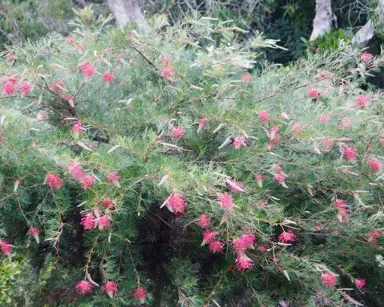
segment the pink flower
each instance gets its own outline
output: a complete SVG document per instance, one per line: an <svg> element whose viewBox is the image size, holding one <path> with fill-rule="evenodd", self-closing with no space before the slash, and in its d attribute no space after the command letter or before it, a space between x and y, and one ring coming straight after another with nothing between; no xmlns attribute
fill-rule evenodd
<svg viewBox="0 0 384 307"><path fill-rule="evenodd" d="M319 117L319 121L324 123L328 123L329 121L329 116L325 114L323 114Z"/></svg>
<svg viewBox="0 0 384 307"><path fill-rule="evenodd" d="M10 61L10 62L15 60L16 59L14 53L13 52L9 52L7 56L7 60Z"/></svg>
<svg viewBox="0 0 384 307"><path fill-rule="evenodd" d="M357 288L361 289L365 287L366 285L366 281L365 279L357 278L355 280L355 284Z"/></svg>
<svg viewBox="0 0 384 307"><path fill-rule="evenodd" d="M169 57L165 55L163 55L162 58L162 63L165 67L169 66L171 61Z"/></svg>
<svg viewBox="0 0 384 307"><path fill-rule="evenodd" d="M258 116L260 122L264 122L265 123L269 121L269 118L270 116L268 112L264 110L261 110L257 112Z"/></svg>
<svg viewBox="0 0 384 307"><path fill-rule="evenodd" d="M178 137L176 138L183 137L185 135L185 131L183 127L181 126L176 126L178 127L173 127L171 131L171 135L174 137Z"/></svg>
<svg viewBox="0 0 384 307"><path fill-rule="evenodd" d="M107 176L108 181L112 182L114 181L118 181L122 178L118 175L118 172L116 171L109 173Z"/></svg>
<svg viewBox="0 0 384 307"><path fill-rule="evenodd" d="M84 230L91 230L96 228L96 220L95 216L91 213L87 213L89 214L84 215L81 220L81 223L84 228Z"/></svg>
<svg viewBox="0 0 384 307"><path fill-rule="evenodd" d="M217 234L217 232L215 231L206 230L203 235L203 240L202 245L207 244L209 244L214 241L215 238Z"/></svg>
<svg viewBox="0 0 384 307"><path fill-rule="evenodd" d="M107 281L103 286L102 288L105 293L110 297L113 298L113 296L117 291L117 284L115 282L111 281Z"/></svg>
<svg viewBox="0 0 384 307"><path fill-rule="evenodd" d="M355 102L358 107L364 107L370 104L370 97L366 95L361 95L355 98Z"/></svg>
<svg viewBox="0 0 384 307"><path fill-rule="evenodd" d="M199 125L197 130L197 134L198 133L207 126L208 119L206 118L201 118L199 121Z"/></svg>
<svg viewBox="0 0 384 307"><path fill-rule="evenodd" d="M281 173L276 174L274 178L283 186L285 186L285 177L286 177L284 173L280 172Z"/></svg>
<svg viewBox="0 0 384 307"><path fill-rule="evenodd" d="M2 86L3 94L9 96L9 95L13 95L17 92L16 91L15 83L9 80L5 82L4 82Z"/></svg>
<svg viewBox="0 0 384 307"><path fill-rule="evenodd" d="M93 288L93 284L92 283L88 281L83 280L78 282L77 281L76 288L76 292L81 295L87 295L87 294L92 292Z"/></svg>
<svg viewBox="0 0 384 307"><path fill-rule="evenodd" d="M76 49L75 47L76 52L81 53L83 53L83 46L80 44L76 44Z"/></svg>
<svg viewBox="0 0 384 307"><path fill-rule="evenodd" d="M368 163L369 164L369 168L374 171L376 172L380 172L382 169L382 163L378 160L374 159L370 159Z"/></svg>
<svg viewBox="0 0 384 307"><path fill-rule="evenodd" d="M315 99L319 98L320 95L320 91L318 89L312 88L310 90L309 88L308 95L308 96Z"/></svg>
<svg viewBox="0 0 384 307"><path fill-rule="evenodd" d="M12 248L13 246L6 241L4 241L0 240L0 245L1 251L3 255L8 255L12 252Z"/></svg>
<svg viewBox="0 0 384 307"><path fill-rule="evenodd" d="M48 117L47 112L43 111L39 111L37 114L37 118L39 121L43 121L48 119Z"/></svg>
<svg viewBox="0 0 384 307"><path fill-rule="evenodd" d="M111 210L115 209L115 204L113 200L109 199L105 199L103 202L104 207L108 209L112 209Z"/></svg>
<svg viewBox="0 0 384 307"><path fill-rule="evenodd" d="M112 82L113 81L115 77L113 73L111 72L104 72L103 74L103 78L106 83Z"/></svg>
<svg viewBox="0 0 384 307"><path fill-rule="evenodd" d="M22 95L26 96L30 94L31 90L31 85L27 82L23 82L20 86L20 90L22 94Z"/></svg>
<svg viewBox="0 0 384 307"><path fill-rule="evenodd" d="M384 148L384 138L381 138L380 141L381 146Z"/></svg>
<svg viewBox="0 0 384 307"><path fill-rule="evenodd" d="M65 40L65 44L70 45L74 43L76 41L71 37L66 37Z"/></svg>
<svg viewBox="0 0 384 307"><path fill-rule="evenodd" d="M63 182L58 174L52 173L48 173L46 177L46 181L52 190L53 189L60 189L63 183Z"/></svg>
<svg viewBox="0 0 384 307"><path fill-rule="evenodd" d="M361 54L360 61L361 59L361 62L365 63L369 63L372 59L373 56L371 56L373 55L365 51Z"/></svg>
<svg viewBox="0 0 384 307"><path fill-rule="evenodd" d="M257 174L255 177L259 187L262 188L263 182L265 176L262 174Z"/></svg>
<svg viewBox="0 0 384 307"><path fill-rule="evenodd" d="M144 301L145 300L147 296L147 292L146 289L139 287L134 290L134 295L136 299L140 301Z"/></svg>
<svg viewBox="0 0 384 307"><path fill-rule="evenodd" d="M257 249L259 252L264 253L268 251L269 247L270 246L264 245L261 246Z"/></svg>
<svg viewBox="0 0 384 307"><path fill-rule="evenodd" d="M245 83L249 83L251 80L251 74L249 72L245 72L242 77L243 82Z"/></svg>
<svg viewBox="0 0 384 307"><path fill-rule="evenodd" d="M327 287L334 287L336 285L337 279L336 275L332 273L323 273L321 277L321 280L323 284Z"/></svg>
<svg viewBox="0 0 384 307"><path fill-rule="evenodd" d="M253 260L244 254L240 254L235 260L236 265L239 271L244 271L251 268L253 265Z"/></svg>
<svg viewBox="0 0 384 307"><path fill-rule="evenodd" d="M280 136L278 135L279 131L279 127L277 126L273 126L267 134L268 138L269 138L270 142L268 145L268 148L271 149L272 149L275 144L280 140Z"/></svg>
<svg viewBox="0 0 384 307"><path fill-rule="evenodd" d="M175 193L171 195L168 200L168 203L172 210L175 214L183 214L187 205L186 201L184 199L184 195L180 193Z"/></svg>
<svg viewBox="0 0 384 307"><path fill-rule="evenodd" d="M74 100L74 96L69 94L62 94L61 97L66 100L69 101L73 101Z"/></svg>
<svg viewBox="0 0 384 307"><path fill-rule="evenodd" d="M255 239L254 235L250 234L244 234L238 238L234 239L232 243L234 247L234 252L238 254L242 254L245 253L246 249L251 248L253 247L255 240Z"/></svg>
<svg viewBox="0 0 384 307"><path fill-rule="evenodd" d="M279 236L279 241L283 243L294 242L295 242L296 238L295 234L289 231L286 231L282 232Z"/></svg>
<svg viewBox="0 0 384 307"><path fill-rule="evenodd" d="M99 229L102 230L111 226L110 224L110 220L108 216L107 215L104 215L100 216L100 217L96 219L96 223L97 223Z"/></svg>
<svg viewBox="0 0 384 307"><path fill-rule="evenodd" d="M86 190L92 187L95 183L95 179L92 175L86 174L85 173L79 181L81 187L85 190Z"/></svg>
<svg viewBox="0 0 384 307"><path fill-rule="evenodd" d="M80 134L83 130L83 128L80 122L75 123L72 127L72 131L76 134Z"/></svg>
<svg viewBox="0 0 384 307"><path fill-rule="evenodd" d="M205 229L209 227L210 225L210 220L207 216L206 214L202 214L199 219L199 226L203 229Z"/></svg>
<svg viewBox="0 0 384 307"><path fill-rule="evenodd" d="M352 124L352 120L349 118L343 118L341 122L340 127L343 129L345 129L351 126Z"/></svg>
<svg viewBox="0 0 384 307"><path fill-rule="evenodd" d="M347 223L349 220L349 208L347 207L342 207L338 208L338 213L337 217L340 222L343 223Z"/></svg>
<svg viewBox="0 0 384 307"><path fill-rule="evenodd" d="M40 233L40 231L38 227L31 227L28 232L29 235L39 235Z"/></svg>
<svg viewBox="0 0 384 307"><path fill-rule="evenodd" d="M230 192L236 193L240 193L244 192L244 184L240 182L233 180L228 180L227 182L228 188L232 191Z"/></svg>
<svg viewBox="0 0 384 307"><path fill-rule="evenodd" d="M218 197L219 205L220 203L220 208L227 211L233 211L234 207L234 204L232 196L229 193L225 192L224 193L220 193Z"/></svg>
<svg viewBox="0 0 384 307"><path fill-rule="evenodd" d="M75 161L71 161L68 165L68 169L71 174L74 178L74 179L79 181L80 180L83 178L84 174L83 170L80 164L79 164Z"/></svg>
<svg viewBox="0 0 384 307"><path fill-rule="evenodd" d="M219 253L223 252L223 244L219 241L212 241L209 245L209 250L213 253Z"/></svg>
<svg viewBox="0 0 384 307"><path fill-rule="evenodd" d="M64 81L60 80L52 82L52 84L50 90L54 92L59 92L63 91L64 88L65 90L65 85Z"/></svg>
<svg viewBox="0 0 384 307"><path fill-rule="evenodd" d="M343 154L346 160L350 161L354 161L356 158L356 150L352 147L346 147L345 149L344 147Z"/></svg>
<svg viewBox="0 0 384 307"><path fill-rule="evenodd" d="M173 76L175 72L175 69L169 66L167 66L163 68L161 75L163 78L168 80L172 79Z"/></svg>
<svg viewBox="0 0 384 307"><path fill-rule="evenodd" d="M375 244L377 239L380 238L381 234L378 230L375 229L371 231L368 238L368 242L374 244Z"/></svg>
<svg viewBox="0 0 384 307"><path fill-rule="evenodd" d="M322 142L323 145L329 149L331 149L332 148L334 144L332 139L323 139Z"/></svg>
<svg viewBox="0 0 384 307"><path fill-rule="evenodd" d="M247 145L245 141L246 141L245 137L243 136L238 136L240 137L235 137L233 140L232 144L234 148L238 150L239 149L242 147L246 147Z"/></svg>
<svg viewBox="0 0 384 307"><path fill-rule="evenodd" d="M96 71L96 69L92 63L88 61L83 63L79 66L81 71L85 77L90 78L92 78L94 75Z"/></svg>
<svg viewBox="0 0 384 307"><path fill-rule="evenodd" d="M335 202L335 206L338 208L346 208L347 206L347 202L346 200L338 199Z"/></svg>

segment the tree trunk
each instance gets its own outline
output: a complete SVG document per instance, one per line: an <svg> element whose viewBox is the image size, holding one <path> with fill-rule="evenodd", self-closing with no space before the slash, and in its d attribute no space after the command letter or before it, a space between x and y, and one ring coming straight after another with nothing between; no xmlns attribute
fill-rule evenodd
<svg viewBox="0 0 384 307"><path fill-rule="evenodd" d="M315 40L331 30L333 15L331 5L331 0L316 0L316 14L313 23L313 30L310 39L310 41Z"/></svg>
<svg viewBox="0 0 384 307"><path fill-rule="evenodd" d="M142 12L137 0L108 0L108 4L111 11L116 20L116 21L119 26L123 26L129 23L136 23L140 27L148 31L151 29L145 17Z"/></svg>
<svg viewBox="0 0 384 307"><path fill-rule="evenodd" d="M355 35L352 40L352 43L357 45L361 47L365 47L374 36L375 34L375 26L373 21L369 20ZM380 23L384 23L384 0L380 0L378 8L379 12L379 17Z"/></svg>

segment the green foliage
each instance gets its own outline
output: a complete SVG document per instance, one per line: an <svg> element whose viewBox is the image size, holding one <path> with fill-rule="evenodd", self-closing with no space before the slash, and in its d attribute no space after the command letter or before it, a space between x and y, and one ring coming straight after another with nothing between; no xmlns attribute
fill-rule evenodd
<svg viewBox="0 0 384 307"><path fill-rule="evenodd" d="M309 54L307 59L285 67L267 64L259 60L257 52L265 48L277 48L276 41L265 39L258 33L244 44L244 31L235 24L211 18L190 19L176 26L166 27L161 21L151 34L142 34L131 27L112 29L101 23L95 32L84 26L69 34L77 43L67 44L61 35L52 33L36 43L30 42L14 46L15 61L1 60L2 91L0 117L1 138L0 155L1 192L0 223L1 242L8 240L14 245L12 253L1 258L4 275L0 280L12 295L2 298L12 305L134 306L139 303L132 294L137 287L147 288L149 294L142 303L154 306L269 306L286 303L298 306L349 305L353 300L379 307L384 298L377 290L383 288L384 269L380 261L382 234L372 242L371 230L383 230L383 174L368 167L371 159L383 160L383 147L380 142L383 136L384 110L381 104L381 94L370 89L364 91L367 75L383 66L381 56L368 63L360 63L360 52L346 45L324 54ZM225 245L222 252L212 253L197 223L201 214L206 214L211 221L209 229L217 232L215 239ZM252 269L240 271L239 257L245 255L234 248L233 241L242 235L252 233L256 244L247 244L246 255L253 260ZM93 294L82 296L76 293L76 282L84 279L94 284ZM235 205L233 210L223 210L218 197L225 192L231 193ZM325 287L320 280L324 272L337 273L337 286ZM118 291L111 299L101 288L109 280L118 284ZM59 189L50 188L47 174L58 174L64 183ZM88 213L99 228L87 230L81 219ZM284 231L293 231L297 240L284 243L278 236ZM354 99L361 94L370 96L370 105L358 107ZM348 147L356 148L357 156L353 161L345 159L344 150ZM172 206L170 196L182 194L187 205L184 212L180 199ZM368 286L362 291L354 285L355 278L365 278ZM28 232L32 226L40 228L39 243ZM318 100L307 96L311 87L321 91ZM336 200L347 200L348 212L335 206ZM118 183L109 181L108 175L116 170L121 178ZM101 229L100 216L109 216L110 224ZM107 83L103 78L104 72L113 72L115 79ZM270 114L268 122L259 121L260 110ZM104 207L106 198L113 200L116 209ZM254 65L259 66L248 79L244 73ZM73 160L81 166L83 172L73 172ZM173 131L180 126L186 133L177 137ZM259 174L265 175L262 186L254 177ZM84 188L85 175L95 182ZM33 86L31 92L25 91L24 81ZM12 287L30 289L24 295ZM323 115L329 115L329 123L318 120ZM16 94L5 93L16 85ZM17 283L9 282L10 276L16 276ZM84 130L72 131L80 123ZM84 46L82 51L76 50L76 45ZM206 127L199 121L207 118ZM334 142L328 149L326 140ZM65 82L57 87L57 80Z"/></svg>

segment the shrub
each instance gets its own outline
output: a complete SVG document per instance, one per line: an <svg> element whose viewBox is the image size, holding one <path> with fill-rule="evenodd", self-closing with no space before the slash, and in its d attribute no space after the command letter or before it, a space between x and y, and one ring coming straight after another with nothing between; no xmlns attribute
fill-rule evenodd
<svg viewBox="0 0 384 307"><path fill-rule="evenodd" d="M144 35L130 28L95 31L77 30L68 37L51 34L38 43L26 43L13 49L14 59L4 58L1 64L2 85L1 136L1 246L5 259L14 261L23 255L28 278L16 279L13 287L26 287L25 295L14 299L20 306L28 298L37 305L54 304L108 305L131 306L141 302L154 305L207 306L271 306L276 304L302 306L348 305L357 302L379 306L383 299L383 268L380 248L382 244L383 138L383 109L380 93L361 90L368 72L382 66L381 57L368 60L347 46L326 56L318 55L286 67L257 63L263 68L250 74L247 70L256 63L255 50L236 44L238 28L209 18L200 18L171 28L153 27L152 34ZM258 38L250 46L276 47L275 42Z"/></svg>

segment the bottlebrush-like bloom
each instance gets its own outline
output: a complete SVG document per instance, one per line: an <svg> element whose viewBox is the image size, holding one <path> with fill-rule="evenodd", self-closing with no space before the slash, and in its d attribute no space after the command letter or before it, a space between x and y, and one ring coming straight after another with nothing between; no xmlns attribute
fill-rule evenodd
<svg viewBox="0 0 384 307"><path fill-rule="evenodd" d="M313 89L309 89L308 94L308 96L315 99L319 98L320 94L320 91L318 89L312 88Z"/></svg>
<svg viewBox="0 0 384 307"><path fill-rule="evenodd" d="M289 231L286 231L282 232L279 236L279 241L283 243L294 242L295 242L296 238L295 234Z"/></svg>
<svg viewBox="0 0 384 307"><path fill-rule="evenodd" d="M114 295L117 291L117 284L115 282L111 281L107 281L103 286L102 288L105 293L111 298L113 298Z"/></svg>
<svg viewBox="0 0 384 307"><path fill-rule="evenodd" d="M0 240L0 245L1 251L3 255L7 255L11 254L12 250L12 245L6 241L4 241Z"/></svg>
<svg viewBox="0 0 384 307"><path fill-rule="evenodd" d="M331 139L323 139L322 142L323 146L327 147L328 149L332 149L332 148L334 144L333 140Z"/></svg>
<svg viewBox="0 0 384 307"><path fill-rule="evenodd" d="M202 245L209 244L214 241L215 237L216 237L217 233L216 231L212 231L208 230L204 232L203 236L203 240Z"/></svg>
<svg viewBox="0 0 384 307"><path fill-rule="evenodd" d="M161 76L165 79L169 80L172 79L173 76L175 72L175 69L169 66L165 67L164 67L161 73Z"/></svg>
<svg viewBox="0 0 384 307"><path fill-rule="evenodd" d="M241 147L245 147L247 146L245 137L243 136L238 136L240 137L235 137L233 140L232 144L235 149L240 149Z"/></svg>
<svg viewBox="0 0 384 307"><path fill-rule="evenodd" d="M113 172L112 172L107 175L107 179L111 182L116 181L118 181L122 178L118 175L118 173L119 172L115 171Z"/></svg>
<svg viewBox="0 0 384 307"><path fill-rule="evenodd" d="M99 229L102 230L111 226L110 223L110 219L107 215L104 215L100 216L100 217L96 219L96 223L97 223Z"/></svg>
<svg viewBox="0 0 384 307"><path fill-rule="evenodd" d="M86 174L85 173L79 181L81 187L85 190L86 190L92 187L95 183L95 179L92 175Z"/></svg>
<svg viewBox="0 0 384 307"><path fill-rule="evenodd" d="M173 127L171 131L171 135L174 137L178 137L176 138L183 137L185 135L185 131L183 127L181 126L176 126L178 127Z"/></svg>
<svg viewBox="0 0 384 307"><path fill-rule="evenodd" d="M107 83L109 83L113 81L115 77L113 73L111 72L104 72L103 75L103 80Z"/></svg>
<svg viewBox="0 0 384 307"><path fill-rule="evenodd" d="M244 192L244 184L240 182L233 180L227 180L227 184L229 189L234 193L240 193Z"/></svg>
<svg viewBox="0 0 384 307"><path fill-rule="evenodd" d="M84 230L91 230L96 228L96 220L95 216L91 213L87 213L89 214L84 215L81 220L81 223L84 228Z"/></svg>
<svg viewBox="0 0 384 307"><path fill-rule="evenodd" d="M251 80L251 74L249 72L245 72L242 77L243 82L245 83L249 83Z"/></svg>
<svg viewBox="0 0 384 307"><path fill-rule="evenodd" d="M219 194L218 199L220 206L221 209L231 212L234 208L234 204L232 196L229 193L225 192Z"/></svg>
<svg viewBox="0 0 384 307"><path fill-rule="evenodd" d="M93 284L92 283L88 281L83 280L78 282L77 281L76 288L76 292L81 295L86 295L92 292L93 288Z"/></svg>
<svg viewBox="0 0 384 307"><path fill-rule="evenodd" d="M347 202L346 200L338 199L335 202L335 206L338 208L346 208L347 206Z"/></svg>
<svg viewBox="0 0 384 307"><path fill-rule="evenodd" d="M210 225L210 220L207 216L206 214L202 214L199 219L199 226L203 229L205 229L209 227Z"/></svg>
<svg viewBox="0 0 384 307"><path fill-rule="evenodd" d="M83 63L79 66L81 71L85 77L90 78L92 78L94 75L96 71L96 69L92 63L87 61Z"/></svg>
<svg viewBox="0 0 384 307"><path fill-rule="evenodd" d="M352 124L352 120L349 118L343 118L341 122L340 127L343 129L345 129L351 126Z"/></svg>
<svg viewBox="0 0 384 307"><path fill-rule="evenodd" d="M235 260L236 265L239 271L244 271L248 269L252 268L253 264L253 260L246 255L244 254L240 254Z"/></svg>
<svg viewBox="0 0 384 307"><path fill-rule="evenodd" d="M109 199L105 199L103 202L103 206L108 209L114 210L115 208L115 204L113 200Z"/></svg>
<svg viewBox="0 0 384 307"><path fill-rule="evenodd" d="M170 65L171 60L168 56L164 55L162 57L162 63L164 67L166 67Z"/></svg>
<svg viewBox="0 0 384 307"><path fill-rule="evenodd" d="M9 52L11 53L8 53L7 58L8 62L9 60L10 62L15 60L16 58L13 52Z"/></svg>
<svg viewBox="0 0 384 307"><path fill-rule="evenodd" d="M61 92L65 89L65 85L64 81L60 80L58 80L53 82L52 83L52 84L50 88L51 91L56 92Z"/></svg>
<svg viewBox="0 0 384 307"><path fill-rule="evenodd" d="M261 110L257 112L258 116L260 122L264 122L265 123L269 121L269 118L270 116L268 112L264 110Z"/></svg>
<svg viewBox="0 0 384 307"><path fill-rule="evenodd" d="M3 94L8 96L13 95L16 93L16 89L15 82L10 81L12 80L7 80L9 81L4 82L2 86Z"/></svg>
<svg viewBox="0 0 384 307"><path fill-rule="evenodd" d="M197 134L198 133L207 126L208 119L206 118L201 118L199 121L199 125L197 130Z"/></svg>
<svg viewBox="0 0 384 307"><path fill-rule="evenodd" d="M270 246L264 245L263 245L259 247L258 248L257 250L262 253L264 253L268 251L269 247Z"/></svg>
<svg viewBox="0 0 384 307"><path fill-rule="evenodd" d="M374 244L375 244L377 239L381 236L381 233L377 230L375 229L371 231L368 238L368 242Z"/></svg>
<svg viewBox="0 0 384 307"><path fill-rule="evenodd" d="M350 161L354 161L356 158L356 150L352 147L346 147L345 149L344 147L343 153L346 160Z"/></svg>
<svg viewBox="0 0 384 307"><path fill-rule="evenodd" d="M169 197L168 202L168 204L171 208L174 213L177 214L183 214L187 205L186 201L184 199L184 195L180 193L174 193Z"/></svg>
<svg viewBox="0 0 384 307"><path fill-rule="evenodd" d="M259 187L262 188L263 184L264 176L263 174L257 174L255 177Z"/></svg>
<svg viewBox="0 0 384 307"><path fill-rule="evenodd" d="M23 82L20 86L20 90L22 94L22 95L26 96L30 94L31 90L31 85L27 82Z"/></svg>
<svg viewBox="0 0 384 307"><path fill-rule="evenodd" d="M364 107L370 104L370 97L366 95L361 95L355 98L355 102L358 107Z"/></svg>
<svg viewBox="0 0 384 307"><path fill-rule="evenodd" d="M76 49L75 47L76 52L81 53L83 53L83 46L80 44L76 44Z"/></svg>
<svg viewBox="0 0 384 307"><path fill-rule="evenodd" d="M49 185L51 189L60 189L63 183L63 182L58 174L53 173L49 173L48 175L47 173L46 180L47 184Z"/></svg>
<svg viewBox="0 0 384 307"><path fill-rule="evenodd" d="M74 178L74 179L79 181L80 180L83 178L84 174L83 170L80 164L79 164L75 161L71 161L68 165L68 169L71 174Z"/></svg>
<svg viewBox="0 0 384 307"><path fill-rule="evenodd" d="M66 37L65 40L65 44L70 45L76 42L75 41L72 37Z"/></svg>
<svg viewBox="0 0 384 307"><path fill-rule="evenodd" d="M255 238L253 234L244 234L238 238L234 239L232 243L234 247L234 252L238 254L242 254L245 253L246 249L251 248L253 247L255 240Z"/></svg>
<svg viewBox="0 0 384 307"><path fill-rule="evenodd" d="M319 121L324 123L328 123L329 121L329 116L325 114L323 114L319 117Z"/></svg>
<svg viewBox="0 0 384 307"><path fill-rule="evenodd" d="M28 232L29 235L34 237L35 241L36 239L37 244L39 244L39 236L40 232L39 228L35 227L31 227Z"/></svg>
<svg viewBox="0 0 384 307"><path fill-rule="evenodd" d="M286 186L285 180L285 176L286 177L284 173L280 172L281 173L276 174L274 178L283 186Z"/></svg>
<svg viewBox="0 0 384 307"><path fill-rule="evenodd" d="M75 123L72 127L72 131L77 134L80 134L83 130L83 128L80 122Z"/></svg>
<svg viewBox="0 0 384 307"><path fill-rule="evenodd" d="M338 209L338 213L337 217L338 219L341 223L345 223L349 222L350 216L349 208L347 207L342 207Z"/></svg>
<svg viewBox="0 0 384 307"><path fill-rule="evenodd" d="M332 273L323 273L321 277L321 280L324 285L328 287L334 287L336 285L337 279L336 275Z"/></svg>
<svg viewBox="0 0 384 307"><path fill-rule="evenodd" d="M37 119L40 121L44 121L48 119L48 116L46 111L39 111L37 114Z"/></svg>
<svg viewBox="0 0 384 307"><path fill-rule="evenodd" d="M355 280L355 284L357 288L362 289L366 286L366 280L361 278L356 278Z"/></svg>
<svg viewBox="0 0 384 307"><path fill-rule="evenodd" d="M365 51L365 52L362 53L360 58L361 62L365 63L369 63L372 59L373 58L372 54L369 53Z"/></svg>
<svg viewBox="0 0 384 307"><path fill-rule="evenodd" d="M369 163L369 168L374 171L376 172L380 172L382 169L382 163L379 161L375 159L370 159L368 165Z"/></svg>
<svg viewBox="0 0 384 307"><path fill-rule="evenodd" d="M209 248L210 252L215 253L219 253L223 252L223 244L219 241L214 241L209 244Z"/></svg>
<svg viewBox="0 0 384 307"><path fill-rule="evenodd" d="M134 295L136 299L143 302L146 298L147 297L147 293L146 289L139 287L134 290Z"/></svg>

